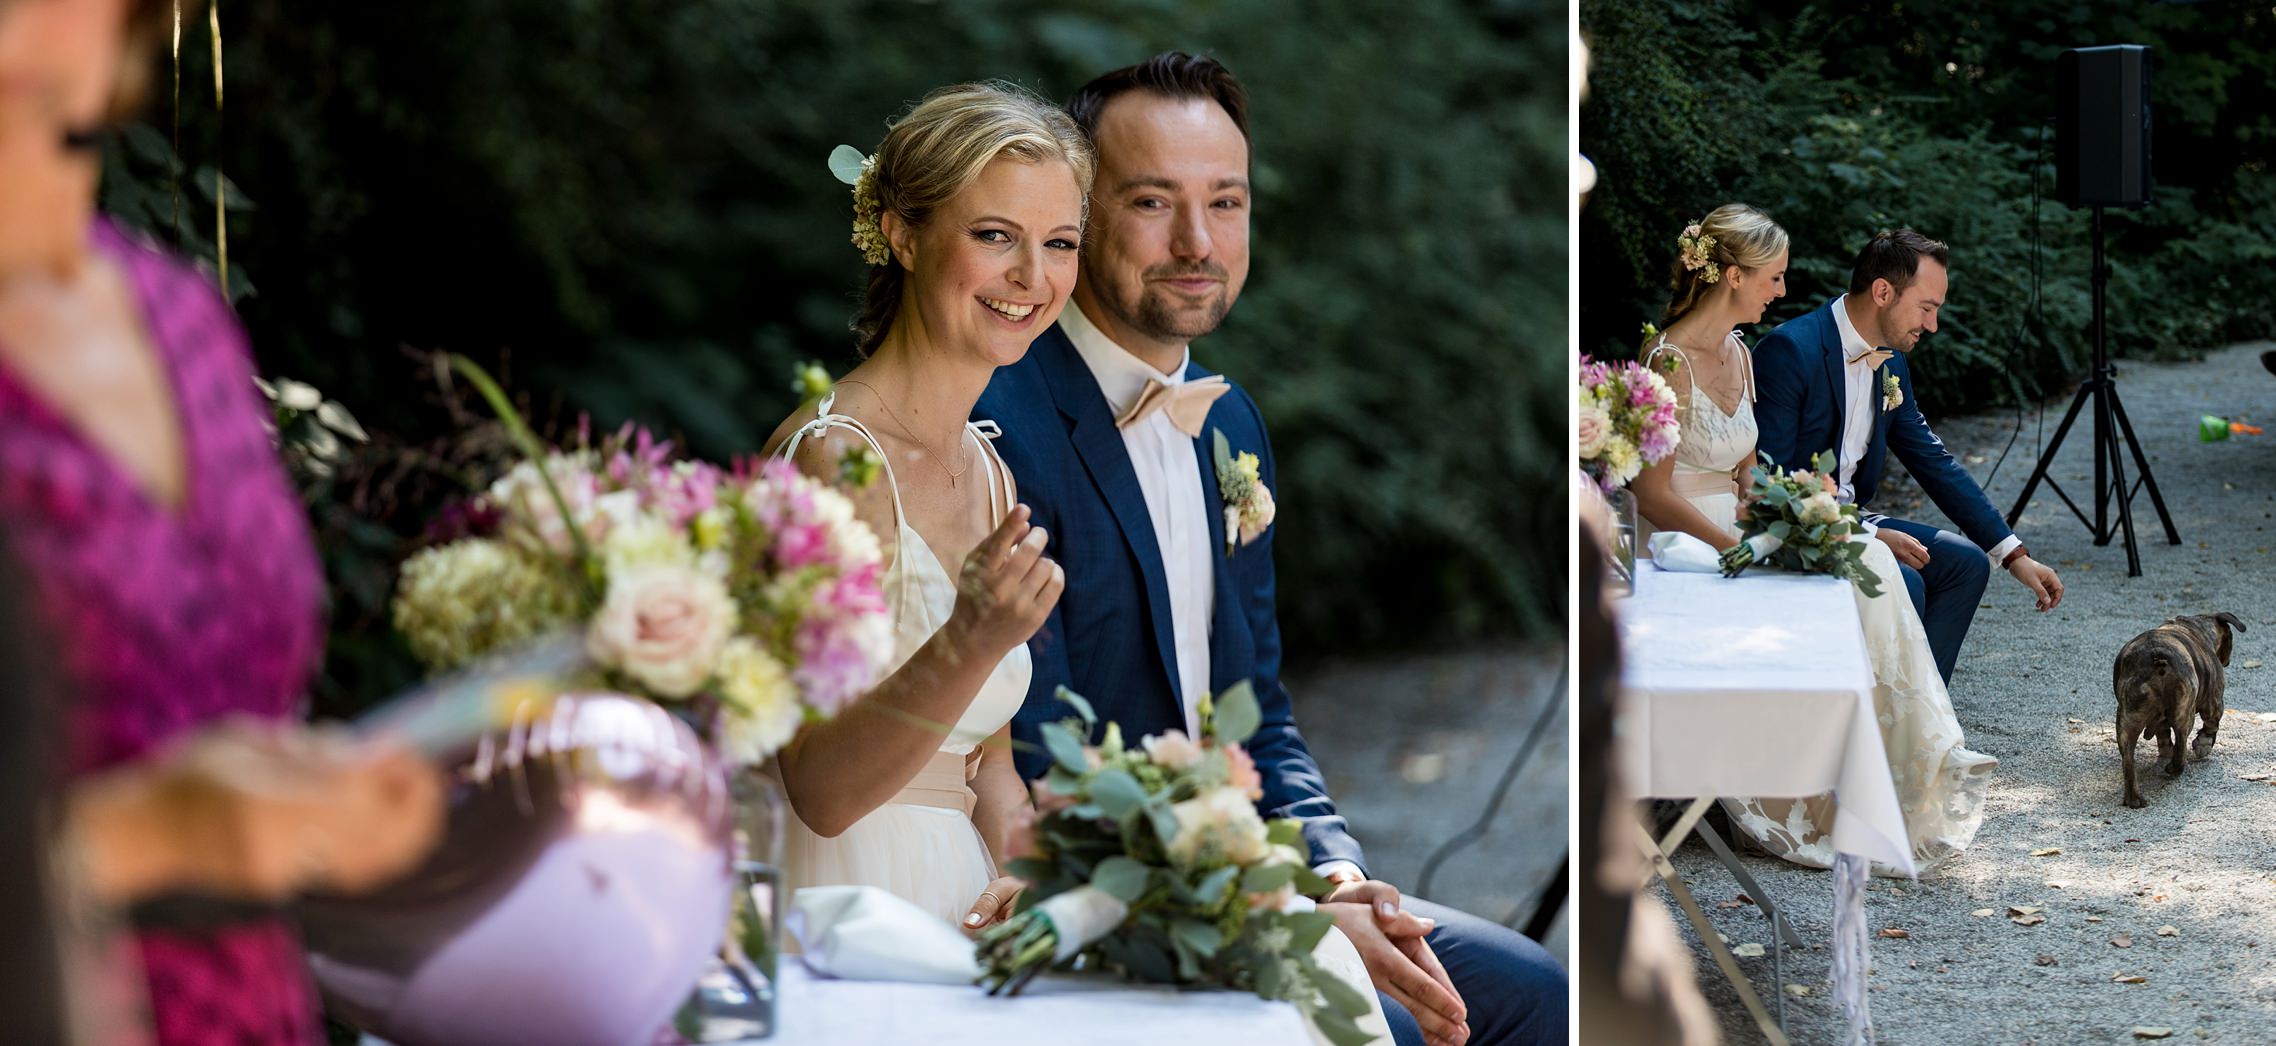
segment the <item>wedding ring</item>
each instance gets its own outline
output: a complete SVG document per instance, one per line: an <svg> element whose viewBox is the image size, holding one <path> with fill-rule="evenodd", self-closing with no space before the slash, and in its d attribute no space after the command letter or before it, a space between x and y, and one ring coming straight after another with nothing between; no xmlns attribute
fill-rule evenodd
<svg viewBox="0 0 2276 1046"><path fill-rule="evenodd" d="M979 896L983 898L987 898L1000 902L1001 899L991 891L984 890Z"/></svg>

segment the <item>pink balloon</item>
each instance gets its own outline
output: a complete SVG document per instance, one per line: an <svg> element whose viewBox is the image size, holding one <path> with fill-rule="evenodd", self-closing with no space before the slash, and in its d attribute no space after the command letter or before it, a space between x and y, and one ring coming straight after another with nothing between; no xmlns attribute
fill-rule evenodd
<svg viewBox="0 0 2276 1046"><path fill-rule="evenodd" d="M459 762L445 839L424 866L405 880L361 898L310 901L303 916L312 969L331 1014L401 1046L516 1044L619 1046L646 1041L670 1020L723 936L735 877L732 866L733 806L724 765L689 726L652 703L619 695L574 695L482 742Z"/></svg>

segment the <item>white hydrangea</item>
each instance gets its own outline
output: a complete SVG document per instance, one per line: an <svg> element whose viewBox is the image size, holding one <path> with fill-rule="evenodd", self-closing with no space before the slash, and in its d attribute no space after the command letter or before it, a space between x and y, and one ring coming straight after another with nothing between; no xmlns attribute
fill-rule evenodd
<svg viewBox="0 0 2276 1046"><path fill-rule="evenodd" d="M420 661L437 672L457 667L503 646L525 640L568 621L574 609L574 596L560 580L513 546L487 539L468 539L420 551L403 565L392 610L393 622Z"/></svg>

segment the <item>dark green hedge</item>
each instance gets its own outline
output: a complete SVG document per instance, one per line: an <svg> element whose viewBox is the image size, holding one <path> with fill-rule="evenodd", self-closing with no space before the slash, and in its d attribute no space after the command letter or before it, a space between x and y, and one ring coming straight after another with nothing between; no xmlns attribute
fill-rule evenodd
<svg viewBox="0 0 2276 1046"><path fill-rule="evenodd" d="M1008 78L1060 98L1094 74L1170 47L1216 53L1246 79L1252 93L1258 187L1253 278L1229 325L1198 352L1251 388L1269 415L1280 460L1282 608L1294 657L1362 646L1549 634L1562 603L1566 251L1564 6L1551 0L1278 3L1153 0L1070 6L1010 2L503 0L479 3L315 4L246 0L225 7L227 111L215 120L197 33L186 50L183 156L220 167L254 204L232 226L232 264L256 291L240 303L266 372L305 379L348 405L379 438L367 458L420 461L457 424L405 347L460 351L497 366L544 417L643 420L714 456L751 451L793 404L788 371L801 358L850 366L848 320L863 273L847 238L849 199L824 162L839 142L872 148L890 117L931 87L972 78ZM366 462L316 499L337 601L329 693L337 705L383 690L407 671L380 618L393 559L450 487L447 470L412 469L411 482ZM169 228L164 187L121 176L113 184L116 209ZM191 247L210 224L210 200L192 199Z"/></svg>
<svg viewBox="0 0 2276 1046"><path fill-rule="evenodd" d="M1606 355L1633 355L1639 323L1660 318L1675 233L1722 201L1746 201L1769 211L1794 236L1792 290L1756 335L1840 292L1856 250L1875 229L1907 224L1952 243L1953 281L1942 329L1914 360L1931 412L2025 402L2066 391L2089 359L2089 212L2055 203L2052 159L2056 56L2066 48L2130 42L2152 46L2155 204L2141 211L2107 211L2112 355L2171 358L2276 330L2276 63L2276 19L2264 6L2026 0L2001 4L1835 3L1653 3L1646 0L1582 0L1582 30L1593 51L1592 95L1581 111L1582 150L1599 166L1600 184L1582 213L1582 346Z"/></svg>

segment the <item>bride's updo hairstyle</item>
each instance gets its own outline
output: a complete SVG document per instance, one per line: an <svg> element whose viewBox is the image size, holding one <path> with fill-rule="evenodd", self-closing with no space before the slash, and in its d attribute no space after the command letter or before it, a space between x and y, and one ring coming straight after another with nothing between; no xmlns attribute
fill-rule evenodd
<svg viewBox="0 0 2276 1046"><path fill-rule="evenodd" d="M989 82L956 85L935 90L890 126L856 189L856 224L875 232L879 217L888 210L913 229L922 227L936 209L972 184L992 161L1005 155L1027 163L1054 161L1068 164L1087 203L1095 166L1093 148L1072 119L1060 108L1013 84ZM883 261L871 264L863 306L851 325L859 355L865 358L886 338L899 310L908 273L890 252L882 249Z"/></svg>
<svg viewBox="0 0 2276 1046"><path fill-rule="evenodd" d="M1672 297L1660 326L1667 326L1694 309L1719 285L1730 268L1757 269L1774 261L1789 245L1788 233L1764 213L1746 204L1732 203L1716 208L1677 237L1678 253L1671 267Z"/></svg>

